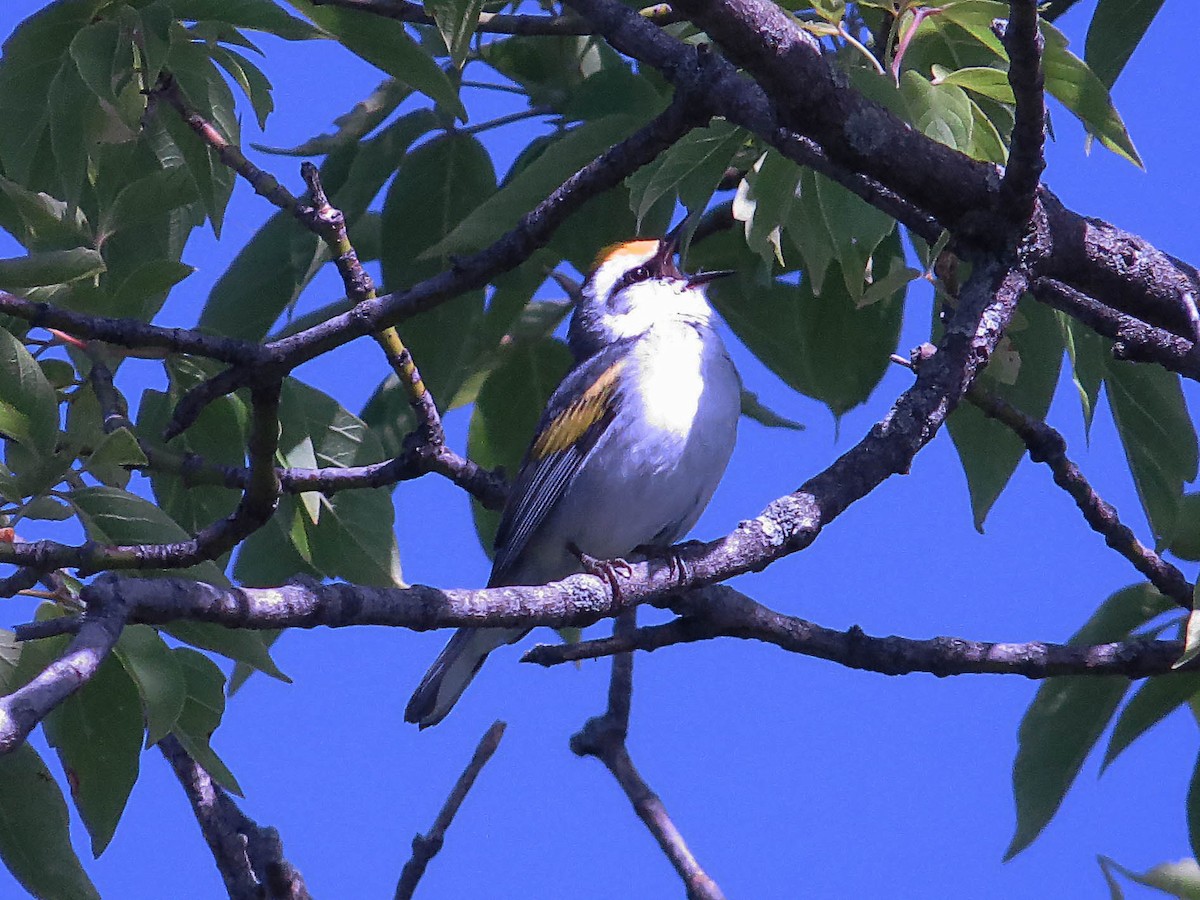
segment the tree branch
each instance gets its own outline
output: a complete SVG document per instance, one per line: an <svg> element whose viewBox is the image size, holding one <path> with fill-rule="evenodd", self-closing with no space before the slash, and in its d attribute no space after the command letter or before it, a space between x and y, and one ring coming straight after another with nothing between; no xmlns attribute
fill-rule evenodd
<svg viewBox="0 0 1200 900"><path fill-rule="evenodd" d="M724 896L717 884L700 866L668 814L663 803L641 776L632 762L626 744L632 691L633 653L621 653L614 656L606 712L587 721L582 729L571 738L570 747L576 755L596 757L607 767L623 790L637 813L685 884L688 900L723 900ZM614 639L627 639L636 632L636 610L629 610L618 616L614 628Z"/></svg>
<svg viewBox="0 0 1200 900"><path fill-rule="evenodd" d="M1007 164L999 189L999 206L1015 226L1025 227L1033 214L1041 174L1045 168L1044 150L1045 122L1044 77L1041 63L1044 41L1039 30L1037 0L1011 0L1009 21L998 30L1009 57L1008 79L1015 99L1014 123Z"/></svg>
<svg viewBox="0 0 1200 900"><path fill-rule="evenodd" d="M1113 354L1116 358L1142 362L1152 362L1193 380L1200 380L1200 358L1192 341L1164 329L1153 326L1133 316L1116 310L1070 286L1053 278L1036 278L1031 285L1034 298L1071 316L1098 333L1114 341Z"/></svg>
<svg viewBox="0 0 1200 900"><path fill-rule="evenodd" d="M503 721L496 721L482 737L470 761L456 783L429 832L424 835L419 834L414 837L412 855L403 867L395 893L395 900L408 900L412 897L429 862L442 848L446 832L478 776L497 749L507 726Z"/></svg>
<svg viewBox="0 0 1200 900"><path fill-rule="evenodd" d="M57 706L91 679L116 642L126 621L129 611L124 598L119 592L111 592L92 601L81 618L71 618L78 632L62 656L25 685L8 695L0 698L0 756L20 745L36 725Z"/></svg>
<svg viewBox="0 0 1200 900"><path fill-rule="evenodd" d="M283 856L282 845L277 830L260 826L244 815L222 787L215 782L204 768L191 757L173 735L168 735L157 744L185 791L204 837L210 848L231 900L307 900L310 896L302 877Z"/></svg>
<svg viewBox="0 0 1200 900"><path fill-rule="evenodd" d="M1021 675L1034 680L1069 675L1117 675L1139 678L1198 670L1200 662L1173 669L1183 651L1183 642L1140 639L1089 646L1063 645L1043 642L1013 643L978 642L956 637L940 637L924 640L869 636L856 626L841 632L769 609L726 585L716 585L670 599L670 605L680 616L666 624L641 628L629 634L569 644L538 645L527 651L521 660L546 666L643 650L650 651L672 645L729 637L770 643L792 653L823 659L851 668L887 675L929 673L940 677L969 674Z"/></svg>
<svg viewBox="0 0 1200 900"><path fill-rule="evenodd" d="M812 142L829 165L880 187L927 221L951 231L959 255L970 256L972 249L995 249L1009 239L1004 229L997 229L996 202L1000 179L995 166L972 159L920 134L883 107L867 100L848 86L845 77L832 68L816 41L794 25L782 9L760 0L685 0L674 5L719 42L732 59L754 76L778 112L778 125ZM1104 222L1070 212L1045 188L1038 190L1033 239L1025 249L1026 260L1034 275L1058 279L1114 308L1182 336L1192 335L1183 298L1200 296L1200 273L1140 238ZM654 67L678 87L694 77L697 52L642 20L616 0L571 0L571 6L587 17L617 50ZM718 78L707 98L713 110L769 139L773 136L746 120L745 109L758 114L755 85ZM888 212L874 197L859 195Z"/></svg>
<svg viewBox="0 0 1200 900"><path fill-rule="evenodd" d="M621 182L628 175L650 161L707 117L697 109L704 86L701 79L693 92L678 92L670 106L652 121L578 171L527 214L512 229L484 250L455 261L451 268L408 289L358 303L353 309L318 325L268 344L263 351L281 369L289 370L351 340L389 326L469 290L479 288L525 261L533 252L546 244L560 223L592 197ZM178 433L190 425L210 401L239 387L251 379L251 369L234 367L198 386L181 399L172 422L172 433Z"/></svg>
<svg viewBox="0 0 1200 900"><path fill-rule="evenodd" d="M104 570L184 568L219 557L268 521L278 502L281 486L273 463L279 436L278 411L280 384L276 382L253 385L251 392L251 431L248 443L249 467L244 491L234 512L226 518L207 526L188 541L160 544L102 545L91 542L76 546L50 541L0 543L0 562L27 566L39 572L74 566L82 575Z"/></svg>
<svg viewBox="0 0 1200 900"><path fill-rule="evenodd" d="M1030 458L1035 462L1046 464L1052 470L1054 482L1069 494L1079 508L1089 526L1103 537L1107 545L1123 556L1164 595L1186 609L1192 608L1194 587L1179 569L1140 542L1129 527L1121 522L1116 509L1097 494L1079 468L1066 454L1066 441L1060 433L1044 422L1027 415L1001 398L985 390L976 382L967 393L967 399L987 416L995 419L1013 430L1026 445Z"/></svg>

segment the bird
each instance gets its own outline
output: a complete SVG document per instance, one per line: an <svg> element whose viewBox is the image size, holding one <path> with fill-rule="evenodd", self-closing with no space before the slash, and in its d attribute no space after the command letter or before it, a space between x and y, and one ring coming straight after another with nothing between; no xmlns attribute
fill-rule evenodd
<svg viewBox="0 0 1200 900"><path fill-rule="evenodd" d="M676 264L678 229L665 237L627 241L602 249L582 286L567 333L575 363L548 401L502 511L488 586L539 585L585 570L588 560L618 560L640 548L667 548L690 531L709 502L732 456L741 406L741 380L717 330L705 290L712 281L733 272L715 271L684 274ZM460 628L429 669L405 709L405 720L426 729L447 716L490 652L529 633L526 628Z"/></svg>

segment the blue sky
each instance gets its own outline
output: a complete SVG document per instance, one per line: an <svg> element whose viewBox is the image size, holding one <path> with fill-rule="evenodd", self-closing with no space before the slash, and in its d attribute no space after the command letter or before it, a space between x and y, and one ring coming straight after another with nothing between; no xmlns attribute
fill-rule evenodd
<svg viewBox="0 0 1200 900"><path fill-rule="evenodd" d="M1095 855L1104 853L1135 869L1188 855L1183 800L1198 745L1194 720L1178 713L1141 740L1099 780L1092 760L1046 834L1012 862L1000 863L1014 826L1010 779L1018 722L1037 685L1013 677L898 678L855 672L767 647L729 640L671 648L638 659L629 751L704 865L730 897L1105 897ZM582 898L680 895L677 878L601 764L569 753L569 735L603 707L608 664L544 670L518 665L516 648L497 653L447 722L422 734L401 721L404 702L446 635L363 629L287 634L275 654L294 685L256 676L231 703L213 744L246 789L245 812L280 829L288 853L317 897L389 896L415 833L428 828L483 730L500 717L510 729L424 877L423 896L520 897L556 892ZM841 517L808 549L736 585L772 607L836 628L858 624L871 634L950 635L993 640L1066 639L1108 594L1136 580L1132 568L1091 532L1045 469L1024 460L980 536L972 529L965 482L950 442L943 434L917 460L910 476L892 479ZM1085 156L1082 131L1057 107L1045 181L1068 206L1141 234L1180 258L1200 262L1200 230L1191 226L1200 82L1183 74L1200 22L1196 4L1169 3L1116 86L1115 101L1148 168L1145 174L1100 148ZM845 415L838 435L825 408L789 390L731 340L746 386L808 429L800 434L744 422L730 471L694 535L716 537L825 466L877 420L910 379L902 370L889 373L869 404ZM151 751L111 847L87 869L107 898L218 897L221 884L183 796L160 757ZM321 131L374 85L380 76L339 48L264 41L278 108L262 141L283 147ZM489 565L474 536L466 497L441 479L403 484L394 495L405 579L447 586L482 585ZM1101 405L1088 447L1074 389L1063 384L1050 414L1086 475L1141 536L1147 532L1106 405ZM160 321L192 325L211 284L272 209L240 183L219 245L199 231L183 258L200 270L178 289ZM357 410L387 367L373 346L359 341L298 374ZM917 291L908 308L900 352L927 338L929 297ZM499 167L527 140L521 125L493 133ZM1093 4L1084 3L1060 22L1079 53ZM0 35L42 4L10 0L0 8ZM298 190L295 160L253 157ZM464 448L467 417L459 411L446 419L451 443ZM340 293L327 279L309 294L314 306ZM32 608L16 602L2 624L21 621ZM20 891L0 870L0 897ZM252 116L242 117L247 140L259 140Z"/></svg>

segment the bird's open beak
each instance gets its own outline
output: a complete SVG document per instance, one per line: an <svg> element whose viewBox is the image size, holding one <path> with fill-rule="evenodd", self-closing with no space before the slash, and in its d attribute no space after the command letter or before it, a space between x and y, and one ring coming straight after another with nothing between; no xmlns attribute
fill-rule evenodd
<svg viewBox="0 0 1200 900"><path fill-rule="evenodd" d="M694 287L706 284L718 279L736 274L736 270L718 270L707 272L698 272L687 277L688 287Z"/></svg>
<svg viewBox="0 0 1200 900"><path fill-rule="evenodd" d="M675 261L675 257L678 250L679 235L676 230L671 233L661 239L659 248L653 260L654 266L661 275L672 278L684 278Z"/></svg>

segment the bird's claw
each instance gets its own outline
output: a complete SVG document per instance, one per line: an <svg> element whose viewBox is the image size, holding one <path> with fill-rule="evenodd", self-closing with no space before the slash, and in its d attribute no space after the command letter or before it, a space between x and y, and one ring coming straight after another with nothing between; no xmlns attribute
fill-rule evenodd
<svg viewBox="0 0 1200 900"><path fill-rule="evenodd" d="M586 553L573 543L568 543L568 550L576 557L584 571L588 574L604 578L609 585L618 604L624 603L620 586L620 577L628 578L632 576L633 571L630 563L624 559L620 558L608 560L598 558Z"/></svg>

